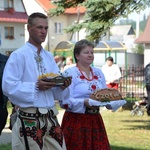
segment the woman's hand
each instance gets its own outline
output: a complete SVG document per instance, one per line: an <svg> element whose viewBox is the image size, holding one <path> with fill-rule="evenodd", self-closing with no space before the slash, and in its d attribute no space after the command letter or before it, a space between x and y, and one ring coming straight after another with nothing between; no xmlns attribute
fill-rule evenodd
<svg viewBox="0 0 150 150"><path fill-rule="evenodd" d="M89 99L88 98L84 100L84 105L89 108L92 109L99 108L99 106L90 106L89 103Z"/></svg>

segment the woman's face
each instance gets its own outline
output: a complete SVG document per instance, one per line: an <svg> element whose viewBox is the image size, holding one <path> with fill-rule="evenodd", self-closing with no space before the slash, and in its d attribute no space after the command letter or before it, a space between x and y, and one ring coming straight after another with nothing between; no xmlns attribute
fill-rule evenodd
<svg viewBox="0 0 150 150"><path fill-rule="evenodd" d="M93 47L89 46L87 46L81 50L80 54L76 55L77 61L77 63L80 63L84 65L88 65L92 64L92 63L94 59L94 52Z"/></svg>
<svg viewBox="0 0 150 150"><path fill-rule="evenodd" d="M106 61L106 62L108 66L112 66L113 62L109 60Z"/></svg>

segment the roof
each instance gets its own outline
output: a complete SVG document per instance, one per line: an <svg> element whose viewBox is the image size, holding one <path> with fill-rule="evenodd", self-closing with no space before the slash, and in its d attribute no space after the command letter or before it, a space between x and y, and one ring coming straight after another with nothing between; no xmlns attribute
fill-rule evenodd
<svg viewBox="0 0 150 150"><path fill-rule="evenodd" d="M98 52L104 50L104 51L113 50L126 50L126 48L124 44L118 41L101 41L95 46L94 51L94 52ZM59 43L56 47L54 51L66 51L71 50L71 49L74 45L76 43L69 41L63 41Z"/></svg>
<svg viewBox="0 0 150 150"><path fill-rule="evenodd" d="M135 40L135 43L144 43L142 44L146 43L148 43L146 44L150 43L150 15L148 18L144 32Z"/></svg>
<svg viewBox="0 0 150 150"><path fill-rule="evenodd" d="M96 52L104 50L106 51L107 50L126 50L126 48L124 44L118 41L100 41L96 46L94 49L94 52Z"/></svg>
<svg viewBox="0 0 150 150"><path fill-rule="evenodd" d="M52 0L35 0L38 2L36 3L40 3L39 4L45 11L49 11L51 9L56 8L56 6L54 6L52 2L50 1ZM78 8L69 8L65 10L65 14L77 14L78 11L80 11L80 13L85 13L86 9L85 7L80 6L78 10Z"/></svg>
<svg viewBox="0 0 150 150"><path fill-rule="evenodd" d="M0 22L12 22L23 23L27 23L27 22L28 14L27 16L26 12L16 12L10 13L7 11L0 11Z"/></svg>
<svg viewBox="0 0 150 150"><path fill-rule="evenodd" d="M69 41L63 41L59 43L58 44L55 49L55 51L66 51L70 50L70 49L73 45L73 43Z"/></svg>
<svg viewBox="0 0 150 150"><path fill-rule="evenodd" d="M113 35L135 35L135 33L132 27L132 25L115 25L117 26L112 26L110 29L110 33Z"/></svg>

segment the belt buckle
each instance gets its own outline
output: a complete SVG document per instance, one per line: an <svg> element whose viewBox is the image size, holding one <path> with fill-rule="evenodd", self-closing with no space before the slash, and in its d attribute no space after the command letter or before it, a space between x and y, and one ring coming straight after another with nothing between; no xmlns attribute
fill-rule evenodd
<svg viewBox="0 0 150 150"><path fill-rule="evenodd" d="M47 114L48 112L49 111L45 108L38 108L38 111L42 114Z"/></svg>
<svg viewBox="0 0 150 150"><path fill-rule="evenodd" d="M92 114L96 114L97 112L97 110L89 110L88 112Z"/></svg>

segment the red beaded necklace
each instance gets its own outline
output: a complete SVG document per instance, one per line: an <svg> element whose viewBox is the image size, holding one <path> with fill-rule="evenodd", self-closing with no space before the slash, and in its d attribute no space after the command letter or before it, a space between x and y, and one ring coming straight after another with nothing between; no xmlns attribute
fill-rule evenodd
<svg viewBox="0 0 150 150"><path fill-rule="evenodd" d="M92 77L93 78L89 79L86 77L85 77L83 73L78 66L79 65L76 65L79 70L81 74L86 80L91 81L94 79L94 74L92 68L90 66L90 71L92 75Z"/></svg>

